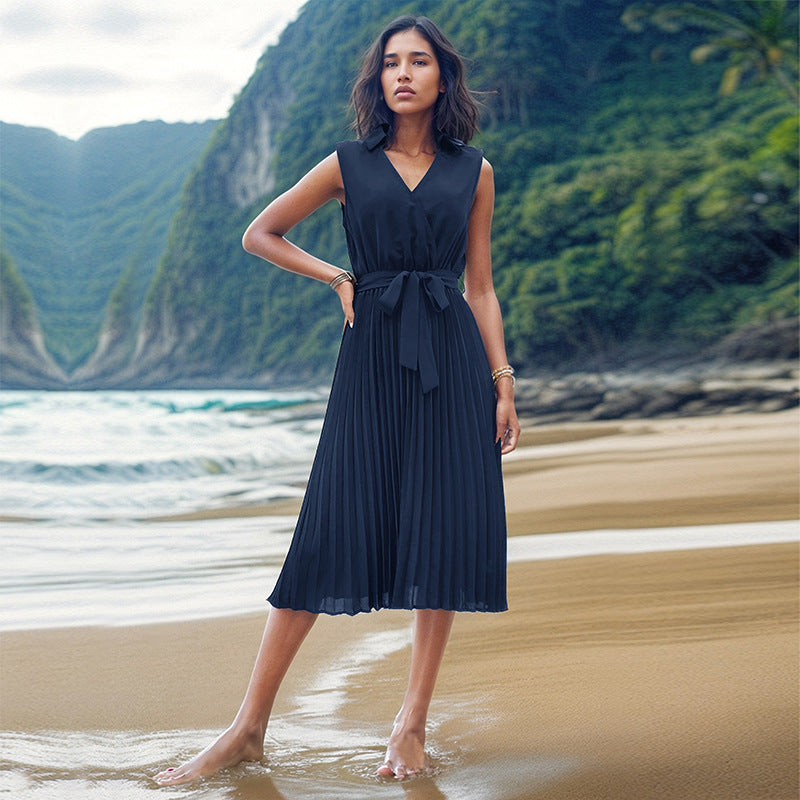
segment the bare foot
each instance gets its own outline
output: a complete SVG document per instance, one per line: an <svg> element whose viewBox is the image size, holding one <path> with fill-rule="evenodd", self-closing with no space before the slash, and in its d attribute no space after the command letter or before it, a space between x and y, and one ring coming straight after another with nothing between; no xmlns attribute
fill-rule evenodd
<svg viewBox="0 0 800 800"><path fill-rule="evenodd" d="M427 761L424 750L425 735L424 727L421 729L403 725L398 722L394 726L387 748L384 764L377 770L377 776L388 777L393 777L400 780L424 773L427 767Z"/></svg>
<svg viewBox="0 0 800 800"><path fill-rule="evenodd" d="M263 734L258 731L240 732L230 728L195 757L176 768L167 769L154 776L154 781L162 786L174 785L188 783L213 774L221 770L235 765L243 761L257 761L263 758Z"/></svg>

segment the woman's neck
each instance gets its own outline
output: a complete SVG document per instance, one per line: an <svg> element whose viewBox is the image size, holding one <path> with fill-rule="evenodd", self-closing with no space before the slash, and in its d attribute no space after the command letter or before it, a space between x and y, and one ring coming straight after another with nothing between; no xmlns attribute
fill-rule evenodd
<svg viewBox="0 0 800 800"><path fill-rule="evenodd" d="M423 153L435 153L437 148L433 131L432 116L428 116L424 119L417 119L399 118L395 116L392 139L386 149L402 152L412 157Z"/></svg>

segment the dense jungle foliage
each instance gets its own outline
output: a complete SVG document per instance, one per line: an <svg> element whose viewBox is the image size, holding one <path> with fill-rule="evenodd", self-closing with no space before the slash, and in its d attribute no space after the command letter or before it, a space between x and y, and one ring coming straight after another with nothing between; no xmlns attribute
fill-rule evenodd
<svg viewBox="0 0 800 800"><path fill-rule="evenodd" d="M658 348L684 344L704 345L749 322L797 314L797 120L794 101L774 76L723 48L697 56L728 23L718 17L726 3L632 4L611 0L425 0L404 4L358 0L311 0L275 46L266 52L187 187L171 233L169 249L148 297L149 325L170 316L184 336L173 370L185 376L220 373L241 376L278 372L288 382L331 368L341 328L340 309L327 287L278 270L240 252L239 237L250 218L332 149L334 141L348 137L347 91L363 51L383 24L402 12L424 13L437 20L470 60L470 84L485 105L482 132L475 142L495 166L497 192L493 255L497 291L504 311L510 358L521 366L551 365L613 353L620 345ZM234 208L219 190L226 153L270 98L284 111L275 115L274 191L246 209ZM797 5L776 2L735 3L741 27L763 25L783 50L782 68L792 75ZM347 264L337 208L332 204L298 227L289 237L334 263ZM735 88L728 74L732 64L739 66ZM666 24L655 13L673 10ZM781 12L775 20L764 19L769 9ZM692 18L692 8L712 15Z"/></svg>
<svg viewBox="0 0 800 800"><path fill-rule="evenodd" d="M73 211L47 216L57 200L28 188L2 231L36 300L51 347L67 365L84 358L91 342L75 330L96 330L104 306L133 349L138 324L138 347L121 380L124 385L272 382L286 384L328 378L342 327L338 298L325 286L270 266L241 250L240 236L253 215L351 134L347 99L363 53L383 25L401 13L424 13L438 22L468 59L470 84L485 108L476 144L494 165L497 192L493 252L496 289L504 312L510 359L527 369L610 358L636 350L653 354L680 347L701 348L743 325L797 314L797 2L766 0L631 3L617 0L310 0L274 46L267 50L185 183L162 258L142 306L146 269L158 252L172 194L181 179L179 165L154 143L134 174L100 157L119 186L88 194ZM331 262L348 265L339 209L332 202L292 231L289 238ZM265 157L271 177L257 197L242 188ZM6 170L11 155L4 151L4 182L19 187ZM88 232L73 243L76 218ZM47 160L30 154L31 169Z"/></svg>
<svg viewBox="0 0 800 800"><path fill-rule="evenodd" d="M93 351L111 291L127 268L129 301L140 309L148 285L165 247L169 223L177 208L183 182L200 155L216 123L166 125L158 122L95 130L75 142L45 130L0 123L2 161L0 230L6 247L16 261L20 277L31 291L50 351L68 370L83 360Z"/></svg>

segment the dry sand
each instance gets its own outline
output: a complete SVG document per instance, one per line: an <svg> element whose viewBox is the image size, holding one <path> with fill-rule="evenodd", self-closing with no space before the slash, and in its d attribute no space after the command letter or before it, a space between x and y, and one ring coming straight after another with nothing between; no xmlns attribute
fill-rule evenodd
<svg viewBox="0 0 800 800"><path fill-rule="evenodd" d="M518 800L794 800L798 793L798 548L785 544L635 555L601 556L510 564L508 614L458 616L432 707L433 743L445 753L440 777L413 782L405 794L417 800L470 800L469 775L477 798ZM528 430L520 453L504 465L512 533L797 518L797 411L776 414L566 426ZM0 655L2 728L9 730L159 730L214 728L226 725L239 702L262 630L263 616L123 628L89 628L4 634ZM287 680L274 713L288 720L307 686L381 630L405 630L408 614L386 611L349 619L320 618ZM402 691L409 649L401 648L341 677L342 702L329 726L346 732L366 723L388 727ZM282 798L273 786L241 779L235 797Z"/></svg>

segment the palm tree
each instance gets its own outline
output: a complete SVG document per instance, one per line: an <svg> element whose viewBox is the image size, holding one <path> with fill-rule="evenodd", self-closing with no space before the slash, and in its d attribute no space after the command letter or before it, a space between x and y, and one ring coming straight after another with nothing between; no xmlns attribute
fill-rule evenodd
<svg viewBox="0 0 800 800"><path fill-rule="evenodd" d="M798 102L797 73L798 68L796 31L798 5L796 0L709 0L708 5L686 2L660 4L650 3L636 3L628 7L622 15L622 22L633 31L642 31L648 21L666 32L675 33L687 27L703 28L712 34L709 40L692 51L691 58L695 63L703 63L716 54L726 54L728 62L720 84L720 94L728 95L736 90L745 76L755 74L761 81L771 75L775 79L794 102Z"/></svg>

